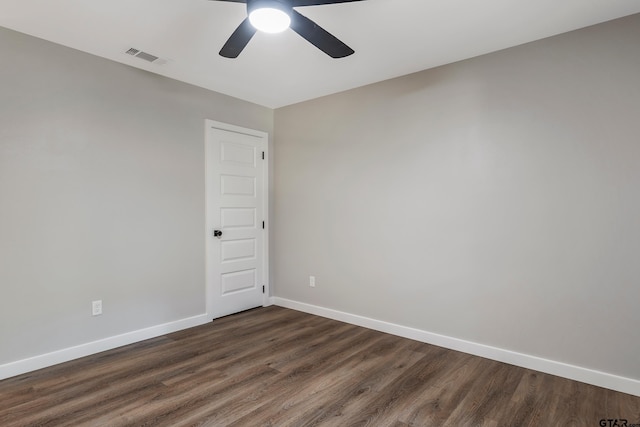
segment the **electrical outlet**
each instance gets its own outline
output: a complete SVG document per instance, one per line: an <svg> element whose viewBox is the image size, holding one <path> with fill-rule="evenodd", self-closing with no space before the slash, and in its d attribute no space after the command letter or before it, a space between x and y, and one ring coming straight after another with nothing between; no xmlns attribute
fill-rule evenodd
<svg viewBox="0 0 640 427"><path fill-rule="evenodd" d="M92 314L93 316L97 316L102 314L102 300L97 300L92 302Z"/></svg>
<svg viewBox="0 0 640 427"><path fill-rule="evenodd" d="M315 280L315 276L309 276L309 286L311 287L315 287L316 285Z"/></svg>

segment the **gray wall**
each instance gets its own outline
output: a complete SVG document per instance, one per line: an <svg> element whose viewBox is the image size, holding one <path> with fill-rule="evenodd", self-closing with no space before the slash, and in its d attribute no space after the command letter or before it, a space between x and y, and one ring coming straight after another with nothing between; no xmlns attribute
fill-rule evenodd
<svg viewBox="0 0 640 427"><path fill-rule="evenodd" d="M274 288L277 296L632 378L640 379L640 283L640 14L627 18L420 73L276 110ZM308 275L316 275L317 288L308 287Z"/></svg>
<svg viewBox="0 0 640 427"><path fill-rule="evenodd" d="M204 242L204 119L208 118L269 132L273 130L272 110L185 84L0 28L0 217L0 364L103 338L205 313ZM104 315L91 318L91 300L103 299Z"/></svg>

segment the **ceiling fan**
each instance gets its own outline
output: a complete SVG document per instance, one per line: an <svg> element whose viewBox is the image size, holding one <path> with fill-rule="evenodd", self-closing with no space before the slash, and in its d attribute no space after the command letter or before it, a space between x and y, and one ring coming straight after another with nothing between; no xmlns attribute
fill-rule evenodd
<svg viewBox="0 0 640 427"><path fill-rule="evenodd" d="M228 58L237 58L257 31L261 31L273 33L280 32L290 28L332 58L342 58L353 54L354 50L308 18L296 11L294 7L322 5L344 3L364 0L213 0L218 1L246 3L248 15L232 34L219 52L221 56Z"/></svg>

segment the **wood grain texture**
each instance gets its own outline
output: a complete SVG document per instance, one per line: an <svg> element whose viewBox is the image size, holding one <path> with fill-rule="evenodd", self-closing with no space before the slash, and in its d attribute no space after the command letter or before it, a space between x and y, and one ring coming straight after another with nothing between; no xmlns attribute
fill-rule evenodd
<svg viewBox="0 0 640 427"><path fill-rule="evenodd" d="M640 423L640 398L331 320L278 307L256 309L219 319L209 324L127 346L9 379L0 382L0 426L381 426L599 426L600 419L627 419L629 424Z"/></svg>

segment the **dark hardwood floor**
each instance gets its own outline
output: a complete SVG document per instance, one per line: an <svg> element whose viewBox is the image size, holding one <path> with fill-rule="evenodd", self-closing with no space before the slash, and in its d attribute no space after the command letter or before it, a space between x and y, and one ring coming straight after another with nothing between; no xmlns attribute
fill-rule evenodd
<svg viewBox="0 0 640 427"><path fill-rule="evenodd" d="M251 310L217 320L209 324L113 350L9 379L0 382L0 426L264 426L570 426L599 427L601 419L627 419L629 425L640 422L640 398L326 319L278 307Z"/></svg>

